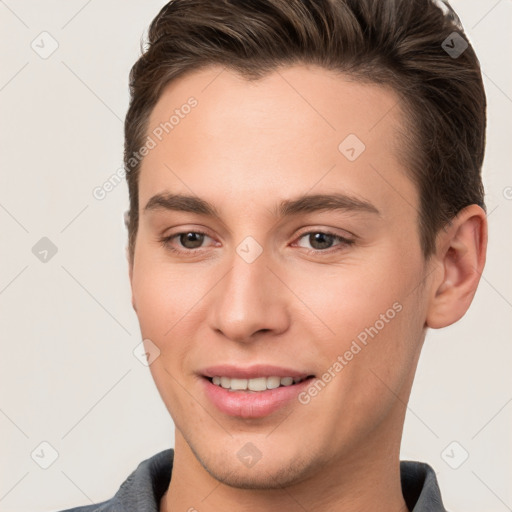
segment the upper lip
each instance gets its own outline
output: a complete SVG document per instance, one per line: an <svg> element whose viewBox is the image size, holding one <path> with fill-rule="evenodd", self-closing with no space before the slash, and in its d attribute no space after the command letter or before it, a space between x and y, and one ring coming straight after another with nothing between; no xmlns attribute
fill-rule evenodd
<svg viewBox="0 0 512 512"><path fill-rule="evenodd" d="M243 378L248 379L262 377L269 377L274 376L283 377L304 378L312 375L312 373L294 369L266 364L258 364L247 367L234 366L232 365L225 364L221 365L210 366L199 371L200 374L209 378L212 378L216 376L224 376L234 378Z"/></svg>

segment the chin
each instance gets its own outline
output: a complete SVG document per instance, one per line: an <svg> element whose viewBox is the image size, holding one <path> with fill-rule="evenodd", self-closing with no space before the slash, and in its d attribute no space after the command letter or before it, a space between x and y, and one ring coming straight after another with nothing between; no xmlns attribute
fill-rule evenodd
<svg viewBox="0 0 512 512"><path fill-rule="evenodd" d="M271 458L263 456L253 465L249 467L245 465L236 457L230 457L223 453L210 453L208 457L202 457L192 449L198 461L209 474L218 481L230 487L241 489L279 489L300 483L305 480L324 464L319 460L305 460L302 456L293 455L287 460L280 454L274 452ZM300 445L297 450L305 447Z"/></svg>

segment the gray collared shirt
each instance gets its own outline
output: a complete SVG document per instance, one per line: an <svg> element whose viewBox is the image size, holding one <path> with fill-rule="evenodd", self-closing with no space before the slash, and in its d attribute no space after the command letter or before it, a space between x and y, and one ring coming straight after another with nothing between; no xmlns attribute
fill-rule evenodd
<svg viewBox="0 0 512 512"><path fill-rule="evenodd" d="M140 463L121 486L112 499L96 504L77 507L60 512L159 512L159 503L169 485L172 472L174 449L167 449L156 454ZM445 512L435 472L428 464L412 461L400 461L402 491L405 501L410 512Z"/></svg>

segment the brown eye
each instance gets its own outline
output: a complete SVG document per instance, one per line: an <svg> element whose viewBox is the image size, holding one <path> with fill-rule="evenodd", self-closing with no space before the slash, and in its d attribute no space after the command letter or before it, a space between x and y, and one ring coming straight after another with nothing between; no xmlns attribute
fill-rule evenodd
<svg viewBox="0 0 512 512"><path fill-rule="evenodd" d="M201 246L204 240L204 234L196 232L188 232L179 234L179 240L183 247L189 249L193 249L197 248Z"/></svg>
<svg viewBox="0 0 512 512"><path fill-rule="evenodd" d="M310 233L308 241L313 248L317 250L327 249L331 247L335 236L325 233L319 232L317 233Z"/></svg>
<svg viewBox="0 0 512 512"><path fill-rule="evenodd" d="M189 231L187 232L181 232L173 234L172 235L159 238L159 241L165 249L175 253L177 253L185 255L194 253L196 249L201 249L205 238L211 238L206 233L193 231Z"/></svg>
<svg viewBox="0 0 512 512"><path fill-rule="evenodd" d="M299 238L299 240L305 239L310 247L299 242L298 246L308 249L312 252L332 252L327 250L332 248L333 250L342 249L354 243L354 241L332 233L320 231L310 231L312 232L303 233ZM338 241L338 244L333 242Z"/></svg>

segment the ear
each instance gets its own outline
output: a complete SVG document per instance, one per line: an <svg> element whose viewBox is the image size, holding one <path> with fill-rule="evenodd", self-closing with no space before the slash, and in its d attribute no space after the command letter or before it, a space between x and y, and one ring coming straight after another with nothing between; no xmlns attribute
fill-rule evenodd
<svg viewBox="0 0 512 512"><path fill-rule="evenodd" d="M125 248L125 255L128 263L129 273L129 279L132 292L132 296L131 300L133 309L137 311L135 303L134 295L133 290L133 260L130 256L129 243ZM130 217L129 210L124 212L124 223L128 232L129 229L129 221Z"/></svg>
<svg viewBox="0 0 512 512"><path fill-rule="evenodd" d="M131 290L131 301L134 311L137 311L134 294L133 287L133 261L130 257L130 254L128 244L125 249L126 258L128 263L129 277L130 284Z"/></svg>
<svg viewBox="0 0 512 512"><path fill-rule="evenodd" d="M439 268L438 277L434 284L427 314L426 325L432 328L441 328L452 324L462 318L468 309L474 297L485 263L487 244L487 219L484 210L480 207L474 204L465 208L443 229L439 232L436 243L435 263Z"/></svg>
<svg viewBox="0 0 512 512"><path fill-rule="evenodd" d="M137 309L136 305L134 292L133 287L133 261L130 257L129 254L129 250L127 247L126 252L128 262L129 272L129 276L131 291L131 300L132 306L135 312L137 312Z"/></svg>

